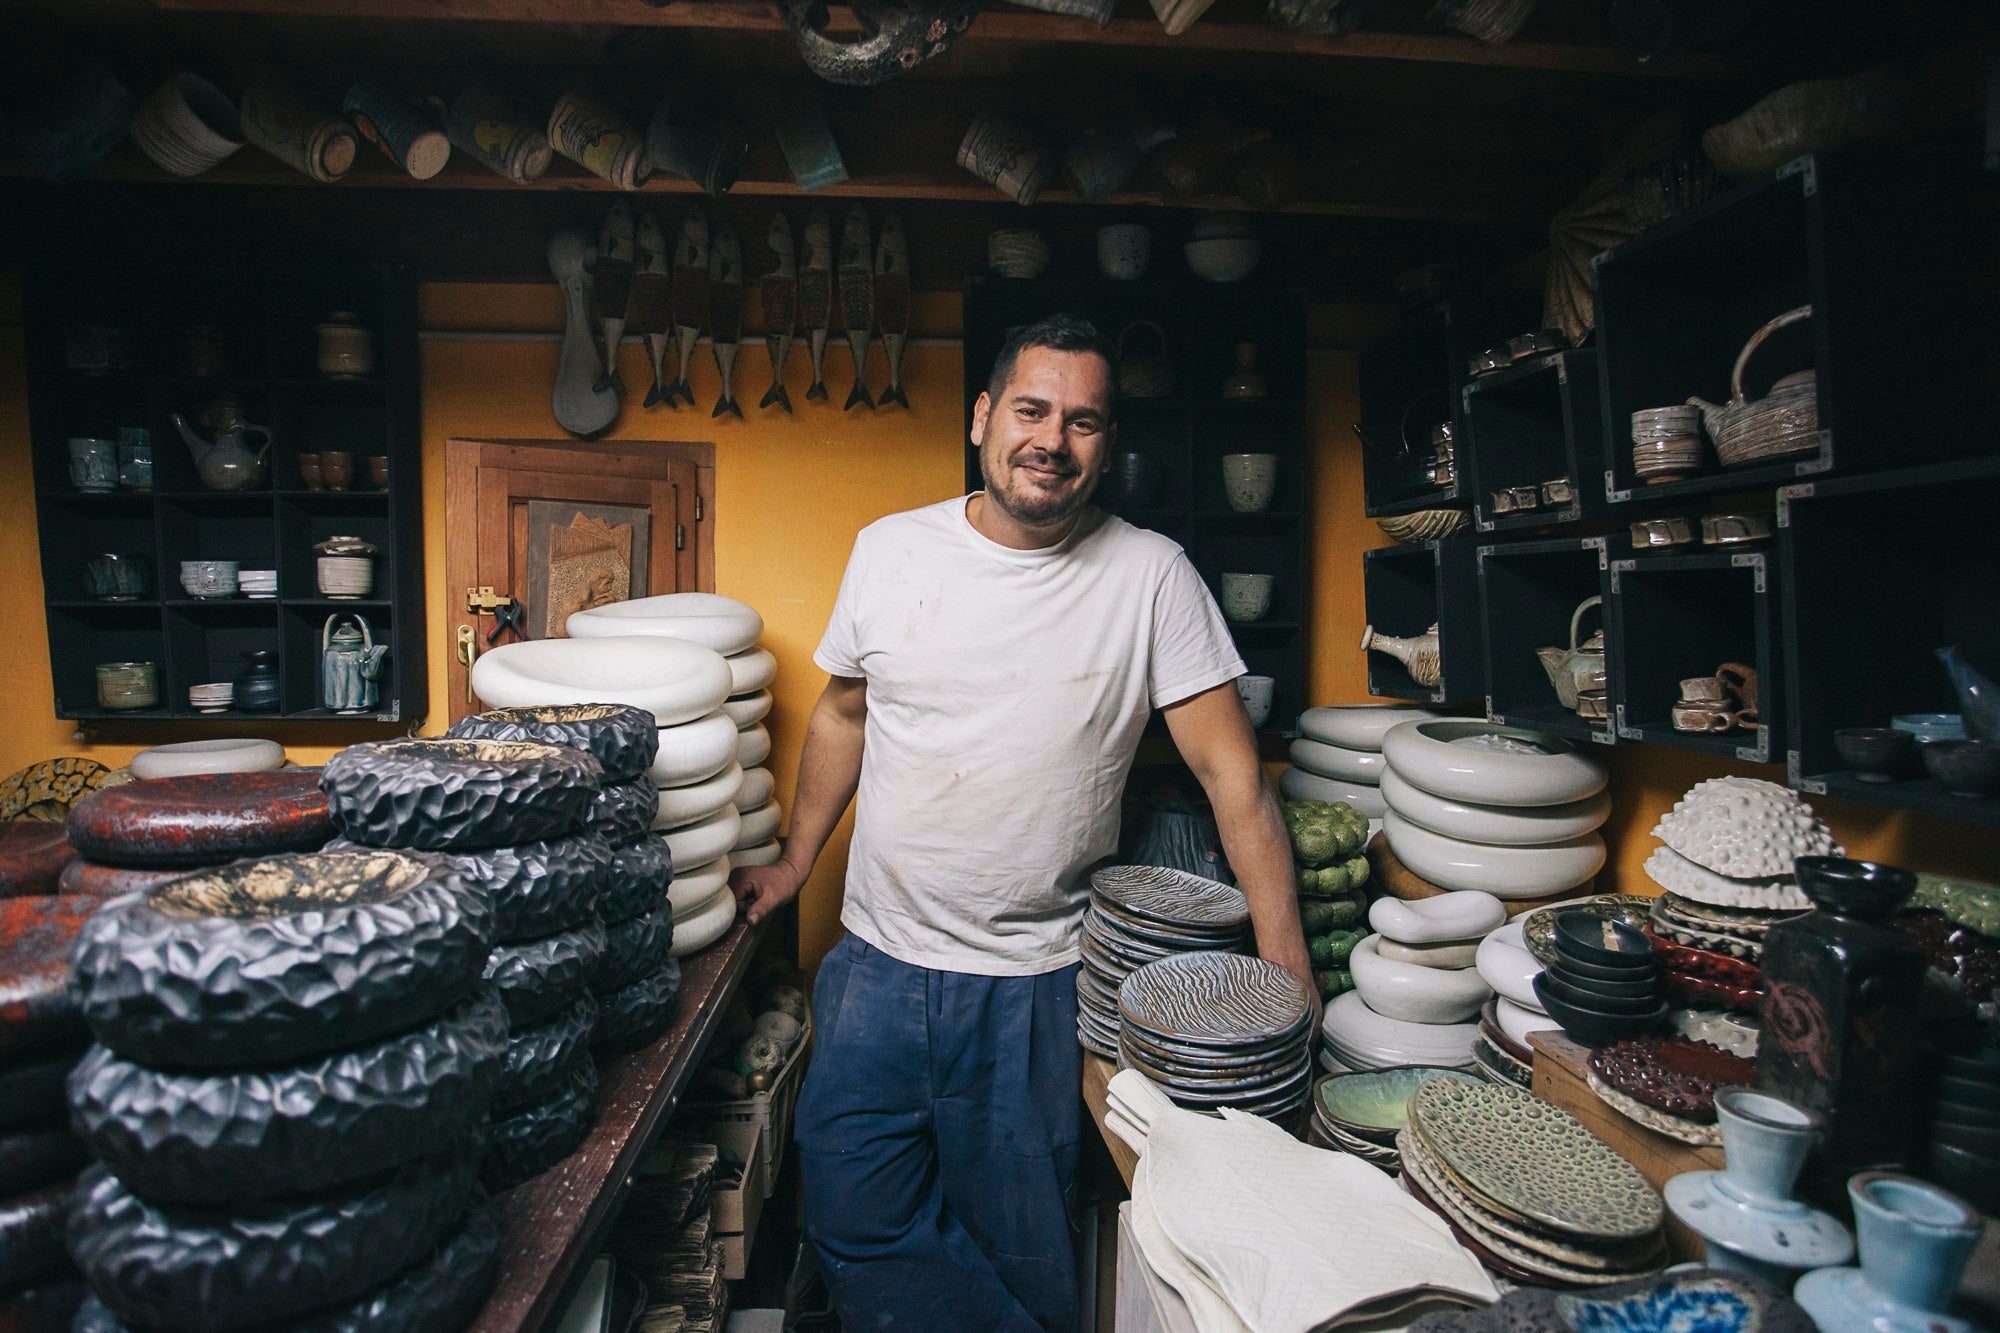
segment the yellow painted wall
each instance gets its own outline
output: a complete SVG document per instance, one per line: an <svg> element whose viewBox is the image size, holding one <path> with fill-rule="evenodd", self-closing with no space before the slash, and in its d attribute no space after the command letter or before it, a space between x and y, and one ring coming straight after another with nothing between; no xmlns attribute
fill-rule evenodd
<svg viewBox="0 0 2000 1333"><path fill-rule="evenodd" d="M718 377L706 348L698 354L693 386L704 412L627 409L611 439L710 440L717 444L716 587L757 606L767 619L765 641L781 659L771 727L779 794L789 806L804 723L823 680L810 660L856 531L884 514L946 498L962 489L961 380L957 347L911 348L904 368L913 412L843 413L834 405L805 403L805 356L795 351L788 382L797 416L755 410L770 373L761 342L744 346L735 381L749 419L709 419ZM7 684L7 724L0 731L0 774L54 755L83 753L116 765L130 758L134 745L80 745L52 710L32 495L17 293L0 284L0 560L1 679ZM431 731L443 726L448 639L443 547L443 442L450 437L563 438L548 412L555 343L426 340L422 350L425 540L431 668ZM1314 466L1311 694L1316 703L1365 699L1365 663L1355 648L1362 622L1361 552L1385 540L1362 513L1359 452L1347 425L1356 418L1354 357L1339 351L1312 358L1309 379ZM1605 883L1637 892L1649 888L1638 868L1653 845L1647 831L1692 782L1724 771L1760 771L1648 745L1615 751L1611 865ZM1952 872L1993 874L2000 861L2000 836L1824 800L1818 803L1851 853ZM422 292L421 317L426 329L546 330L561 318L554 290L546 287L431 285ZM801 950L814 961L838 938L838 894L848 831L843 824L807 889L802 907ZM932 294L918 303L918 333L956 332L956 298ZM827 378L839 401L850 378L845 346L829 349ZM627 346L621 368L627 386L648 380L640 350ZM325 758L324 746L292 750L305 763Z"/></svg>

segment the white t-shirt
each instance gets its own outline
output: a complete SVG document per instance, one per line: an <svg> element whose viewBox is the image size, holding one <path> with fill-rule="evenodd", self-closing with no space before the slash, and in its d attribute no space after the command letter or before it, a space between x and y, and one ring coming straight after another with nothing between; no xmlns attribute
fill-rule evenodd
<svg viewBox="0 0 2000 1333"><path fill-rule="evenodd" d="M858 535L816 663L832 675L866 678L867 703L864 749L842 922L864 941L913 966L986 975L1035 975L1075 962L1088 866L1116 850L1122 788L1149 713L1241 676L1246 670L1212 597L1178 544L1089 507L1069 537L1053 547L1022 552L995 543L973 528L961 498L880 519Z"/></svg>

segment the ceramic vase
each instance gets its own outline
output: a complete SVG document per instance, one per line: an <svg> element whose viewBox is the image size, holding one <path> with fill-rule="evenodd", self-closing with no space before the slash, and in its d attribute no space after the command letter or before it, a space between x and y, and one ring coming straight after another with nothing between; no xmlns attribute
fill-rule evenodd
<svg viewBox="0 0 2000 1333"><path fill-rule="evenodd" d="M1414 684L1433 688L1441 681L1441 664L1438 626L1433 624L1420 636L1405 637L1385 635L1375 631L1371 625L1365 627L1361 643L1362 650L1383 652L1401 662Z"/></svg>
<svg viewBox="0 0 2000 1333"><path fill-rule="evenodd" d="M274 650L253 650L242 653L245 665L233 682L233 702L235 707L243 712L270 713L278 711L280 703L280 682L278 674L278 653Z"/></svg>
<svg viewBox="0 0 2000 1333"><path fill-rule="evenodd" d="M1909 1095L1920 1074L1920 1007L1927 964L1921 948L1887 921L1915 890L1915 875L1895 867L1837 857L1807 856L1794 861L1797 882L1818 910L1771 925L1765 936L1757 1087L1824 1117L1827 1129L1810 1163L1803 1193L1821 1201L1836 1201L1842 1184L1854 1171L1904 1163L1912 1147L1919 1099Z"/></svg>
<svg viewBox="0 0 2000 1333"><path fill-rule="evenodd" d="M1968 1333L1979 1324L1951 1314L1953 1296L1983 1228L1982 1215L1951 1194L1914 1178L1884 1173L1859 1173L1847 1186L1854 1213L1861 1260L1860 1268L1821 1268L1801 1277L1793 1294L1824 1333L1878 1333L1882 1330L1921 1330L1925 1333Z"/></svg>

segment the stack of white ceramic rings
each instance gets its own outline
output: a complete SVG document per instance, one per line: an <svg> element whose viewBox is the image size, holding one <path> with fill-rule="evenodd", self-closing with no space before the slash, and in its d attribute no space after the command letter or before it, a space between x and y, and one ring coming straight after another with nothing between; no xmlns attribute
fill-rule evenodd
<svg viewBox="0 0 2000 1333"><path fill-rule="evenodd" d="M1436 718L1433 710L1397 705L1369 704L1309 708L1298 719L1299 738L1291 743L1292 766L1280 775L1280 791L1285 800L1318 800L1331 803L1344 802L1368 819L1371 836L1380 830L1387 807L1379 787L1385 763L1381 752L1385 733L1404 722Z"/></svg>

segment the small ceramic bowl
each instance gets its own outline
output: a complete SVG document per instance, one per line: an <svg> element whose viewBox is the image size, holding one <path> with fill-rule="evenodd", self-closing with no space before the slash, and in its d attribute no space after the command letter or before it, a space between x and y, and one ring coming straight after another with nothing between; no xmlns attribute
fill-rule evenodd
<svg viewBox="0 0 2000 1333"><path fill-rule="evenodd" d="M1274 575L1262 573L1224 572L1221 576L1221 605L1226 618L1239 623L1259 620L1269 611L1274 583Z"/></svg>
<svg viewBox="0 0 2000 1333"><path fill-rule="evenodd" d="M1537 979L1547 983L1537 988L1541 996L1552 995L1573 1007L1614 1015L1637 1015L1652 1011L1664 1002L1664 992L1655 985L1650 994L1611 995L1567 984L1556 969L1550 969Z"/></svg>
<svg viewBox="0 0 2000 1333"><path fill-rule="evenodd" d="M1537 994L1549 1016L1571 1037L1584 1045L1600 1046L1657 1029L1666 1017L1668 1007L1663 999L1651 1009L1641 1014L1622 1014L1571 1003L1555 992L1546 972L1536 978L1534 984Z"/></svg>
<svg viewBox="0 0 2000 1333"><path fill-rule="evenodd" d="M182 561L180 567L180 579L183 589L192 597L198 599L213 599L234 596L238 590L238 561Z"/></svg>
<svg viewBox="0 0 2000 1333"><path fill-rule="evenodd" d="M1939 740L1966 740L1962 715L1949 713L1913 713L1893 716L1890 722L1893 728L1910 732L1921 742L1926 743Z"/></svg>
<svg viewBox="0 0 2000 1333"><path fill-rule="evenodd" d="M1192 240L1182 247L1190 269L1203 280L1220 283L1234 282L1247 278L1257 265L1261 254L1260 242L1254 238L1225 238Z"/></svg>
<svg viewBox="0 0 2000 1333"><path fill-rule="evenodd" d="M1916 756L1917 740L1911 732L1892 728L1858 727L1835 730L1834 735L1835 748L1841 759L1852 768L1858 780L1875 783L1890 782L1908 773Z"/></svg>
<svg viewBox="0 0 2000 1333"><path fill-rule="evenodd" d="M1952 795L1969 798L1983 798L2000 795L2000 741L1968 740L1935 740L1920 747L1925 767L1932 777Z"/></svg>
<svg viewBox="0 0 2000 1333"><path fill-rule="evenodd" d="M1556 915L1555 934L1558 954L1603 967L1657 968L1650 942L1642 931L1615 919L1586 913L1563 912Z"/></svg>
<svg viewBox="0 0 2000 1333"><path fill-rule="evenodd" d="M1651 969L1619 965L1607 966L1583 961L1558 948L1557 961L1575 976L1593 981L1629 981L1645 976L1655 976L1663 973L1665 968L1657 965Z"/></svg>
<svg viewBox="0 0 2000 1333"><path fill-rule="evenodd" d="M1556 963L1549 969L1564 986L1579 993L1580 997L1596 996L1606 999L1641 999L1657 998L1661 993L1662 973L1646 972L1631 980L1609 980L1601 977L1585 976L1570 970L1569 960L1559 957ZM1587 998L1579 998L1580 1003L1591 1003Z"/></svg>

